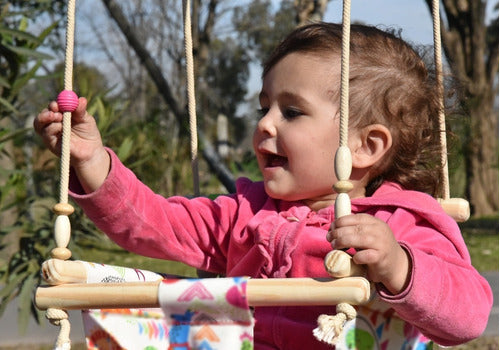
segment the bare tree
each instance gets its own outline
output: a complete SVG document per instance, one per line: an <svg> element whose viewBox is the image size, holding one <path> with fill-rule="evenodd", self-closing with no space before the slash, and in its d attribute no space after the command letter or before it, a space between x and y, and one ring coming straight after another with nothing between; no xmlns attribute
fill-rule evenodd
<svg viewBox="0 0 500 350"><path fill-rule="evenodd" d="M294 0L294 5L296 12L296 22L299 27L310 22L316 22L322 20L329 0Z"/></svg>
<svg viewBox="0 0 500 350"><path fill-rule="evenodd" d="M123 12L117 1L113 0L102 0L110 15L116 23L125 37L129 45L134 51L154 82L159 93L182 129L186 132L188 126L187 123L186 111L182 102L176 95L173 88L170 83L165 77L164 73L158 63L135 33L135 29ZM212 171L226 188L230 192L234 192L235 188L234 179L231 173L220 158L211 142L202 130L198 130L198 137L202 146L201 148L203 157ZM206 18L204 26L199 31L197 35L194 35L195 40L193 44L196 53L199 49L201 53L201 60L197 60L195 65L200 69L205 58L206 46L210 41L212 31L214 24L213 17L217 7L218 1L212 0L208 6L209 12ZM199 1L194 1L194 7L195 11L199 6Z"/></svg>
<svg viewBox="0 0 500 350"><path fill-rule="evenodd" d="M452 72L463 88L462 104L468 116L468 125L465 129L463 154L465 159L466 171L466 195L470 202L473 214L477 216L498 213L498 108L497 104L498 90L498 17L486 24L486 0L442 0L442 22L441 30L444 53L448 61ZM432 13L432 0L426 0L427 4Z"/></svg>

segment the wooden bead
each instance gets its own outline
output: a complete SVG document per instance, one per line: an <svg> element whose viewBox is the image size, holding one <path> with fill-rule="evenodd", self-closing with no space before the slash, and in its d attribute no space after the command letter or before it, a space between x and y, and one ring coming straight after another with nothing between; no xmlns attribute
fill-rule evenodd
<svg viewBox="0 0 500 350"><path fill-rule="evenodd" d="M349 181L345 180L339 180L333 187L333 189L338 193L346 193L350 192L353 188L353 184Z"/></svg>
<svg viewBox="0 0 500 350"><path fill-rule="evenodd" d="M68 216L64 215L59 215L56 219L54 229L54 236L57 247L66 247L69 242L71 234L71 225Z"/></svg>
<svg viewBox="0 0 500 350"><path fill-rule="evenodd" d="M324 260L324 264L327 271L331 277L339 278L353 276L365 277L367 273L365 265L358 265L353 261L351 256L347 253L343 251L339 250L331 250L327 255Z"/></svg>
<svg viewBox="0 0 500 350"><path fill-rule="evenodd" d="M72 255L70 250L66 248L61 247L57 247L53 249L52 249L50 254L52 258L57 259L64 260L68 260L71 256Z"/></svg>
<svg viewBox="0 0 500 350"><path fill-rule="evenodd" d="M335 156L335 172L338 180L348 180L350 177L352 169L352 159L350 149L346 146L342 146L337 149Z"/></svg>
<svg viewBox="0 0 500 350"><path fill-rule="evenodd" d="M335 217L338 218L351 214L351 202L348 194L344 193L339 193L335 201Z"/></svg>
<svg viewBox="0 0 500 350"><path fill-rule="evenodd" d="M58 215L65 215L69 216L70 215L74 212L74 208L71 204L67 203L56 203L53 208L53 212Z"/></svg>
<svg viewBox="0 0 500 350"><path fill-rule="evenodd" d="M350 272L350 267L352 259L349 254L339 250L331 250L326 256L324 260L324 264L327 272L333 277L338 278L345 277L349 276Z"/></svg>

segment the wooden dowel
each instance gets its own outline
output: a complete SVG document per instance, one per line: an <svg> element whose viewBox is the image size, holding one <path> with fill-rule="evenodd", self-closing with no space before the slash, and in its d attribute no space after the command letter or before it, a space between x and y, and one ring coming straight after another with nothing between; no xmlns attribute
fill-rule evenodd
<svg viewBox="0 0 500 350"><path fill-rule="evenodd" d="M355 305L362 304L368 301L370 297L370 284L365 278L359 277L346 277L348 278L336 279L291 278L277 279L250 279L247 284L247 297L250 306L273 306L310 305L335 305L341 302L345 302Z"/></svg>
<svg viewBox="0 0 500 350"><path fill-rule="evenodd" d="M54 308L68 310L89 309L100 308L106 309L113 308L145 308L158 307L158 288L160 281L153 282L102 283L82 284L78 283L68 284L63 284L55 286L42 286L37 288L35 295L35 304L39 310L44 310L50 308Z"/></svg>
<svg viewBox="0 0 500 350"><path fill-rule="evenodd" d="M49 259L43 263L41 268L42 274L43 279L48 283L52 285L64 284L69 283L85 283L87 280L87 271L84 264L80 261L76 261L55 259Z"/></svg>
<svg viewBox="0 0 500 350"><path fill-rule="evenodd" d="M437 199L444 211L456 221L459 222L464 222L468 220L470 216L470 210L469 203L467 200L460 198L453 198L443 199L439 198Z"/></svg>
<svg viewBox="0 0 500 350"><path fill-rule="evenodd" d="M347 302L351 304L361 304L367 302L370 296L370 285L366 279L358 277L350 277L336 280L323 280L308 278L262 279L249 279L247 285L247 297L250 306L316 305L335 305L341 302ZM68 310L76 309L117 308L140 308L159 307L158 292L160 281L153 282L101 283L87 284L78 283L53 286L44 286L37 288L35 296L35 304L41 311L50 308L58 308Z"/></svg>

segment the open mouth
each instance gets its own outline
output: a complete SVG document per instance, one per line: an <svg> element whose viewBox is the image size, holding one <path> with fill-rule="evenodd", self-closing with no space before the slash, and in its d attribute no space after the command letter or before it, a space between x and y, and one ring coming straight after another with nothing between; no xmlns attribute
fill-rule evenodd
<svg viewBox="0 0 500 350"><path fill-rule="evenodd" d="M273 154L268 154L267 157L266 167L280 167L284 166L287 162L287 158L285 157Z"/></svg>

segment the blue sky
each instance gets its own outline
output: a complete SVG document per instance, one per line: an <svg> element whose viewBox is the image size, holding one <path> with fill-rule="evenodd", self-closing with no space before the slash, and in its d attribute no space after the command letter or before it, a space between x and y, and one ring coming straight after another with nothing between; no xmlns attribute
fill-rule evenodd
<svg viewBox="0 0 500 350"><path fill-rule="evenodd" d="M424 0L355 0L351 2L351 22L358 20L366 24L387 26L402 29L402 38L415 44L432 44L433 40L432 35L432 20L427 6ZM342 14L342 0L330 0L324 19L325 21L336 22L341 22ZM494 7L498 0L487 0L487 18L492 18L495 13Z"/></svg>
<svg viewBox="0 0 500 350"><path fill-rule="evenodd" d="M431 44L433 40L432 37L432 23L430 14L424 0L356 0L351 2L351 22L360 21L366 24L377 25L384 27L398 28L402 29L402 38L417 44ZM342 1L338 0L331 0L327 8L324 19L325 21L334 22L341 22L342 14Z"/></svg>

